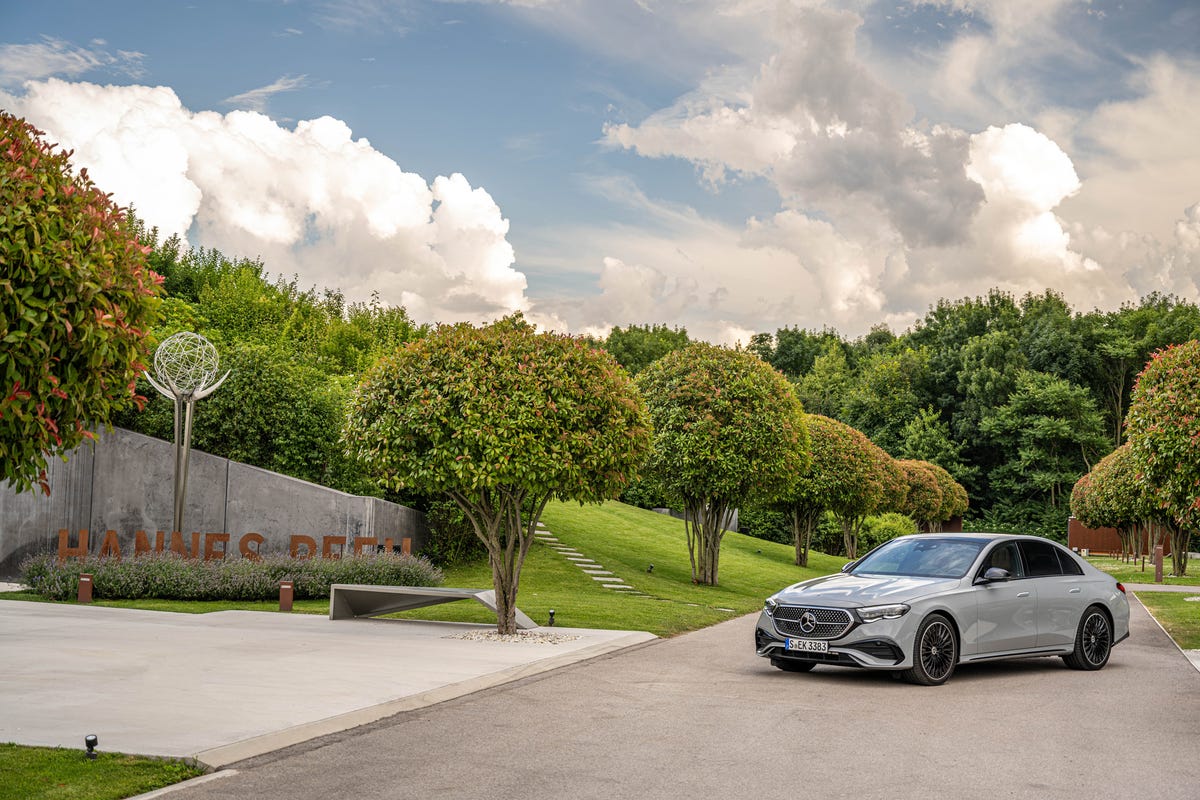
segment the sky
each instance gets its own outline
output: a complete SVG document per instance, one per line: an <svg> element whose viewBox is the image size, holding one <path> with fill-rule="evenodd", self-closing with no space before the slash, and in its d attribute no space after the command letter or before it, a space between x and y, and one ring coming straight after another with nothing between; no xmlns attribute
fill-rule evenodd
<svg viewBox="0 0 1200 800"><path fill-rule="evenodd" d="M42 4L0 0L0 108L26 118L67 149L98 185L161 232L236 257L261 258L270 274L404 307L420 322L488 321L518 309L544 329L602 335L613 325L656 323L685 327L693 337L732 345L781 327L833 328L852 338L879 324L904 332L935 303L1001 289L1018 295L1054 289L1081 311L1116 308L1156 290L1200 302L1200 3L1178 0L274 0L55 1L52 14Z"/></svg>

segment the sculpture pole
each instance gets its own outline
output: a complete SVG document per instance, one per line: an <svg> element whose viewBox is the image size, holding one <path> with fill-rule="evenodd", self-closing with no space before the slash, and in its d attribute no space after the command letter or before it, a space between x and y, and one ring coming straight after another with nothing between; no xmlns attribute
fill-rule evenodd
<svg viewBox="0 0 1200 800"><path fill-rule="evenodd" d="M190 442L195 403L211 394L228 378L230 371L213 383L220 362L215 348L205 337L189 332L179 332L160 343L154 357L157 380L147 372L143 375L151 385L164 396L174 401L175 466L174 484L173 532L182 532L184 506L190 450Z"/></svg>

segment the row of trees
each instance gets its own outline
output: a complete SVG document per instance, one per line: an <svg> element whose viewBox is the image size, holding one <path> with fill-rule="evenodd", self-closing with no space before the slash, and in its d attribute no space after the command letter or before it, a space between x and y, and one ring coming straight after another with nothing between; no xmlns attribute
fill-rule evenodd
<svg viewBox="0 0 1200 800"><path fill-rule="evenodd" d="M1070 503L1073 514L1089 527L1111 527L1117 530L1127 551L1138 557L1143 540L1157 545L1166 536L1170 537L1174 573L1181 576L1186 572L1191 534L1200 529L1200 341L1193 341L1157 352L1137 379L1126 421L1128 441L1101 460L1074 485Z"/></svg>
<svg viewBox="0 0 1200 800"><path fill-rule="evenodd" d="M1075 480L1121 443L1134 379L1152 352L1200 337L1200 309L1191 301L1155 294L1111 312L1076 313L1060 295L1050 291L1018 297L995 289L982 297L938 301L911 329L897 336L881 325L853 341L832 330L783 329L755 335L747 348L781 372L794 385L805 410L852 425L895 458L925 460L941 466L970 491L970 524L978 528L1031 530L1060 539L1065 533L1071 487ZM649 355L686 344L686 331L647 324L615 329L603 343L630 370L643 369Z"/></svg>

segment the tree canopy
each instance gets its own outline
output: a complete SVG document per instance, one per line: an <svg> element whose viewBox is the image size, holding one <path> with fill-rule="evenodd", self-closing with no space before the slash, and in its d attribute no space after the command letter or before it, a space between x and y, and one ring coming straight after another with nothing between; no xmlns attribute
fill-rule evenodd
<svg viewBox="0 0 1200 800"><path fill-rule="evenodd" d="M808 461L808 437L801 405L785 378L754 354L697 342L671 353L649 366L636 379L653 421L654 443L645 471L664 492L683 506L693 581L714 586L718 583L719 549L729 511L748 500L772 501L786 494Z"/></svg>
<svg viewBox="0 0 1200 800"><path fill-rule="evenodd" d="M515 631L515 605L521 569L544 505L552 498L594 502L616 497L645 458L650 442L649 418L630 378L609 354L578 338L537 332L519 314L479 328L464 323L443 326L381 360L364 375L351 404L344 435L348 447L370 472L390 488L445 494L460 507L487 548L496 592L498 629L505 634Z"/></svg>
<svg viewBox="0 0 1200 800"><path fill-rule="evenodd" d="M108 423L119 410L145 399L135 393L135 380L148 358L147 334L159 318L159 278L147 264L146 252L126 214L89 180L85 169L76 174L69 163L70 154L44 141L41 133L26 122L0 111L0 335L5 355L0 365L0 479L22 492L36 485L49 494L45 463L48 456L62 455L93 436L92 427Z"/></svg>
<svg viewBox="0 0 1200 800"><path fill-rule="evenodd" d="M1139 376L1132 395L1127 421L1127 428L1132 455L1141 472L1141 480L1159 507L1173 523L1172 552L1176 575L1186 571L1189 536L1192 531L1200 530L1200 340L1194 340L1158 351Z"/></svg>

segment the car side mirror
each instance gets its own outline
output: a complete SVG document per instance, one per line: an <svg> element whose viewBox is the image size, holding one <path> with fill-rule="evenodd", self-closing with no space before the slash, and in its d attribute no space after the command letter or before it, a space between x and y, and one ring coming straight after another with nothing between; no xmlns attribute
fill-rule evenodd
<svg viewBox="0 0 1200 800"><path fill-rule="evenodd" d="M996 582L1005 582L1009 580L1010 574L1007 570L997 567L991 567L985 571L983 578L983 582L987 583Z"/></svg>
<svg viewBox="0 0 1200 800"><path fill-rule="evenodd" d="M849 561L841 567L840 571L843 573L849 573L853 568L858 561Z"/></svg>

